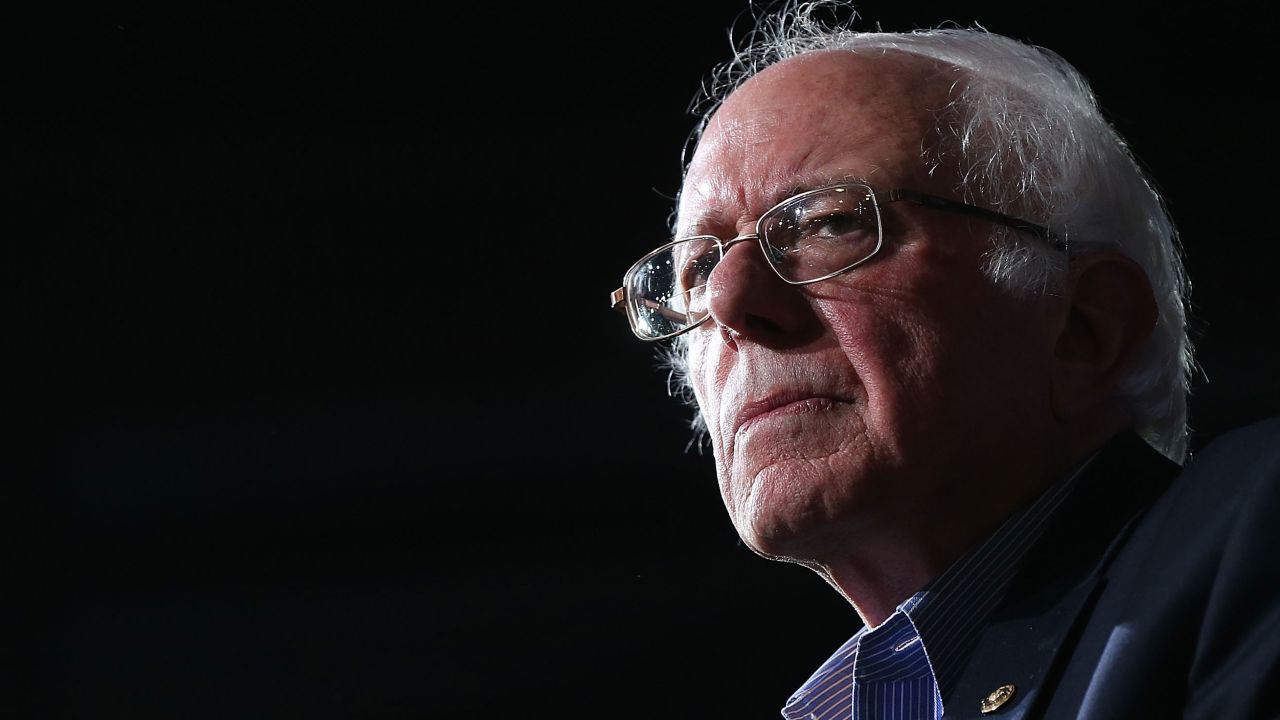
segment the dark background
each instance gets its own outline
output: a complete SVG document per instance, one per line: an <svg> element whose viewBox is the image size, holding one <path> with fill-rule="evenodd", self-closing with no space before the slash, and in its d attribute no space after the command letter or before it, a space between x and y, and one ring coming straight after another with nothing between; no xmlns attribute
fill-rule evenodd
<svg viewBox="0 0 1280 720"><path fill-rule="evenodd" d="M719 0L694 3L475 3L439 10L422 3L166 4L110 3L8 21L4 194L11 204L5 263L15 470L6 497L11 565L4 658L6 717L491 717L518 711L557 717L774 717L783 700L858 624L850 608L808 571L758 560L739 544L718 500L709 456L687 451L689 412L668 396L653 348L638 343L604 301L632 260L660 240L679 177L679 149L695 121L684 112L707 68L728 57L727 29L748 5ZM888 30L971 22L1060 51L1090 78L1106 110L1165 193L1186 245L1202 374L1192 399L1194 442L1277 411L1274 193L1270 35L1275 15L1264 3L1075 3L1070 11L992 3L867 2L861 15Z"/></svg>

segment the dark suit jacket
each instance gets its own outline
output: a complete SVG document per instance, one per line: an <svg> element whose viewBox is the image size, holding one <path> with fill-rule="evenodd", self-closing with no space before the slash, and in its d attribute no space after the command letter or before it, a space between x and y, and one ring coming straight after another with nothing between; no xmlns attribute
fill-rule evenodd
<svg viewBox="0 0 1280 720"><path fill-rule="evenodd" d="M1200 452L1181 471L1130 432L1113 439L1081 476L1077 487L1029 555L1007 597L977 641L965 670L945 702L947 718L1043 718L1134 719L1187 717L1220 719L1280 717L1280 422L1278 418L1221 436ZM1013 684L1014 696L988 715L980 711L981 701L995 688Z"/></svg>

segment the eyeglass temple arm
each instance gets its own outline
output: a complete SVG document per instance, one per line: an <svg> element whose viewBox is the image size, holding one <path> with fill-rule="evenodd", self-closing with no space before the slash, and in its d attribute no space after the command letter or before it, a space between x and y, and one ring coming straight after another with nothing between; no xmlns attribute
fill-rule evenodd
<svg viewBox="0 0 1280 720"><path fill-rule="evenodd" d="M907 201L943 210L976 217L1034 235L1058 250L1067 250L1066 242L1046 227L1015 218L1001 213L948 199L904 189L896 189L888 192L886 202Z"/></svg>
<svg viewBox="0 0 1280 720"><path fill-rule="evenodd" d="M641 304L654 311L666 318L675 322L686 323L690 322L690 316L668 308L648 299L640 299ZM626 314L625 302L627 294L625 288L619 288L611 293L610 297L611 307L621 313Z"/></svg>

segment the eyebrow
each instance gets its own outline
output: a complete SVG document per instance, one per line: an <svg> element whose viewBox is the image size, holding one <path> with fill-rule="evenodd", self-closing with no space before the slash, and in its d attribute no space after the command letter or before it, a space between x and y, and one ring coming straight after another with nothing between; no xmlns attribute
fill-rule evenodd
<svg viewBox="0 0 1280 720"><path fill-rule="evenodd" d="M767 195L765 207L761 210L761 214L790 198L811 190L842 183L854 183L871 186L870 182L866 175L849 172L815 175L804 180L793 182ZM704 229L709 225L720 225L725 214L722 209L711 208L697 216L696 221L685 225L691 230L685 233L673 232L672 236L676 238L712 234ZM678 229L679 223L673 223L673 230ZM678 214L672 218L678 219Z"/></svg>
<svg viewBox="0 0 1280 720"><path fill-rule="evenodd" d="M767 208L774 207L782 202L799 194L820 188L843 183L861 184L871 186L870 180L864 175L846 172L832 175L820 175L808 180L791 184L785 190L770 195L770 201Z"/></svg>

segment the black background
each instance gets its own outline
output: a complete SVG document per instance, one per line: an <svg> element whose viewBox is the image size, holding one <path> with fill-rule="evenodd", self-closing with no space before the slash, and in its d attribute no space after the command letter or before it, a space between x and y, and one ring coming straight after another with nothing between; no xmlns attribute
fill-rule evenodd
<svg viewBox="0 0 1280 720"><path fill-rule="evenodd" d="M4 704L14 717L492 717L517 711L557 717L774 717L783 700L858 624L850 608L807 570L762 562L740 545L720 505L709 456L687 451L689 412L668 396L653 348L638 343L604 301L631 260L660 241L680 171L679 150L695 121L684 111L708 68L728 56L727 30L748 5L721 0L697 3L475 3L440 9L423 3L165 4L111 3L9 21L5 194L17 229L5 240L13 447L12 530ZM903 30L955 20L1051 47L1078 65L1163 192L1181 230L1193 284L1194 332L1203 368L1192 399L1194 443L1280 408L1274 289L1276 250L1270 11L1263 2L1022 5L865 2L863 26Z"/></svg>

